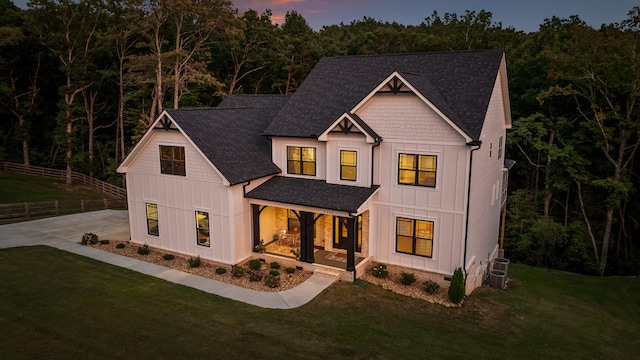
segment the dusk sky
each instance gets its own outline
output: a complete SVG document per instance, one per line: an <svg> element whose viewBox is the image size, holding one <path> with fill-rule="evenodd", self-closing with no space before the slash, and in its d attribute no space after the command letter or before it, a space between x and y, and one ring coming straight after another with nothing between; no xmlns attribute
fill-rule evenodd
<svg viewBox="0 0 640 360"><path fill-rule="evenodd" d="M242 12L250 8L262 12L266 9L272 9L274 22L281 23L287 11L296 10L305 18L314 30L320 30L323 26L343 23L348 24L354 20L362 20L365 16L387 22L395 22L405 25L418 25L435 10L442 16L446 13L464 14L465 10L484 10L492 12L494 21L502 23L503 27L511 27L528 32L537 31L544 19L554 16L565 18L576 14L584 21L597 28L601 25L621 21L627 18L627 13L635 6L639 5L638 0L538 0L534 1L510 0L232 0L234 6ZM13 0L16 5L25 8L28 0Z"/></svg>

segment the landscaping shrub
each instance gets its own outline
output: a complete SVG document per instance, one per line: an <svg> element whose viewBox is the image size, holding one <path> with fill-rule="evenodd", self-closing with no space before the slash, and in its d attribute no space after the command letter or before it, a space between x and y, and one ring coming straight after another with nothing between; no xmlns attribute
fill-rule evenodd
<svg viewBox="0 0 640 360"><path fill-rule="evenodd" d="M448 292L449 299L455 304L460 303L463 299L465 295L464 276L461 268L457 268L454 272Z"/></svg>
<svg viewBox="0 0 640 360"><path fill-rule="evenodd" d="M201 265L201 261L200 256L199 256L195 258L191 257L188 261L191 268L199 267Z"/></svg>
<svg viewBox="0 0 640 360"><path fill-rule="evenodd" d="M271 269L269 273L269 274L273 276L277 276L280 275L279 271L276 269Z"/></svg>
<svg viewBox="0 0 640 360"><path fill-rule="evenodd" d="M150 251L150 250L147 244L142 245L144 246L139 246L137 250L137 253L143 255L148 255Z"/></svg>
<svg viewBox="0 0 640 360"><path fill-rule="evenodd" d="M286 269L285 267L285 272L289 274L291 274L295 273L296 269L292 267L287 267Z"/></svg>
<svg viewBox="0 0 640 360"><path fill-rule="evenodd" d="M403 285L410 285L416 282L417 279L416 278L414 274L414 273L401 272L401 278L400 280Z"/></svg>
<svg viewBox="0 0 640 360"><path fill-rule="evenodd" d="M172 254L164 254L163 257L164 260L172 260L176 257Z"/></svg>
<svg viewBox="0 0 640 360"><path fill-rule="evenodd" d="M263 276L264 276L262 271L260 270L251 270L249 274L249 280L252 281L258 281L262 280Z"/></svg>
<svg viewBox="0 0 640 360"><path fill-rule="evenodd" d="M221 275L226 273L227 271L227 269L222 267L217 267L215 271L217 273L215 274Z"/></svg>
<svg viewBox="0 0 640 360"><path fill-rule="evenodd" d="M259 270L261 267L261 263L259 259L253 259L248 262L248 265L251 270Z"/></svg>
<svg viewBox="0 0 640 360"><path fill-rule="evenodd" d="M233 277L239 278L243 276L244 274L244 270L243 268L236 265L233 265L232 268L232 273Z"/></svg>
<svg viewBox="0 0 640 360"><path fill-rule="evenodd" d="M437 293L440 289L440 285L436 282L432 280L428 280L423 283L424 290L429 294L433 294Z"/></svg>
<svg viewBox="0 0 640 360"><path fill-rule="evenodd" d="M277 262L271 262L270 264L270 268L273 269L278 269L282 266Z"/></svg>
<svg viewBox="0 0 640 360"><path fill-rule="evenodd" d="M93 244L94 244L98 243L99 240L97 235L93 233L86 233L82 236L81 243L82 245Z"/></svg>
<svg viewBox="0 0 640 360"><path fill-rule="evenodd" d="M106 240L101 240L99 241L101 245L104 245L109 244L109 240L108 240L104 239Z"/></svg>
<svg viewBox="0 0 640 360"><path fill-rule="evenodd" d="M372 268L372 275L379 278L385 278L389 276L389 273L387 269L386 265L382 264L378 264Z"/></svg>
<svg viewBox="0 0 640 360"><path fill-rule="evenodd" d="M280 284L280 277L269 274L269 275L266 276L264 282L265 286L272 288L275 288L279 286Z"/></svg>
<svg viewBox="0 0 640 360"><path fill-rule="evenodd" d="M125 248L125 244L121 243L120 243L116 245L116 249L120 249Z"/></svg>

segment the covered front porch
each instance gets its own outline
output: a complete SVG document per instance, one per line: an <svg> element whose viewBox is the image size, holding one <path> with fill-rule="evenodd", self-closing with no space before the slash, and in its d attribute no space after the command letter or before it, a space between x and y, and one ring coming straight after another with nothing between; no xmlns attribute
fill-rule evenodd
<svg viewBox="0 0 640 360"><path fill-rule="evenodd" d="M304 263L321 265L350 272L355 271L357 265L368 257L370 209L370 200L378 187L368 188L329 184L325 181L283 177L274 177L245 195L252 205L253 227L252 227L254 251L286 257Z"/></svg>

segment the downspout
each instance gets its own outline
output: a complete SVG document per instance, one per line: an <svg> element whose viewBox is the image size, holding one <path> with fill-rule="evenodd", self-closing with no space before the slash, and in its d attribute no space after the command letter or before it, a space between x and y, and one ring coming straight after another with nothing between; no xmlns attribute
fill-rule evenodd
<svg viewBox="0 0 640 360"><path fill-rule="evenodd" d="M379 146L381 143L382 139L378 137L379 138L375 139L375 143L372 147L371 162L371 185L373 185L374 180L374 176L375 160L374 162L375 156L374 157L375 152L375 148Z"/></svg>
<svg viewBox="0 0 640 360"><path fill-rule="evenodd" d="M470 198L471 182L472 171L473 153L480 148L482 144L482 140L473 140L465 145L476 147L471 150L470 156L468 180L467 197L466 217L465 226L464 253L463 258L463 264L462 264L465 275L465 289L466 287L466 282L468 274L466 269L467 249L469 221Z"/></svg>
<svg viewBox="0 0 640 360"><path fill-rule="evenodd" d="M246 191L246 187L251 184L251 180L250 180L248 181L247 182L247 183L243 185L243 197L245 197L247 192Z"/></svg>

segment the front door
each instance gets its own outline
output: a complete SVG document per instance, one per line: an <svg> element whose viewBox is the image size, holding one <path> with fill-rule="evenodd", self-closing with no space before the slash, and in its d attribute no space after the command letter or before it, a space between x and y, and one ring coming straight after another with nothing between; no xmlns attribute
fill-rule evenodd
<svg viewBox="0 0 640 360"><path fill-rule="evenodd" d="M357 225L354 231L348 231L348 227L351 223L350 218L340 217L334 217L334 237L333 248L347 250L347 245L349 242L349 236L353 236L356 241L356 247L355 251L360 252L362 248L362 228L361 230L362 222L362 217L361 215L351 219L357 223Z"/></svg>

